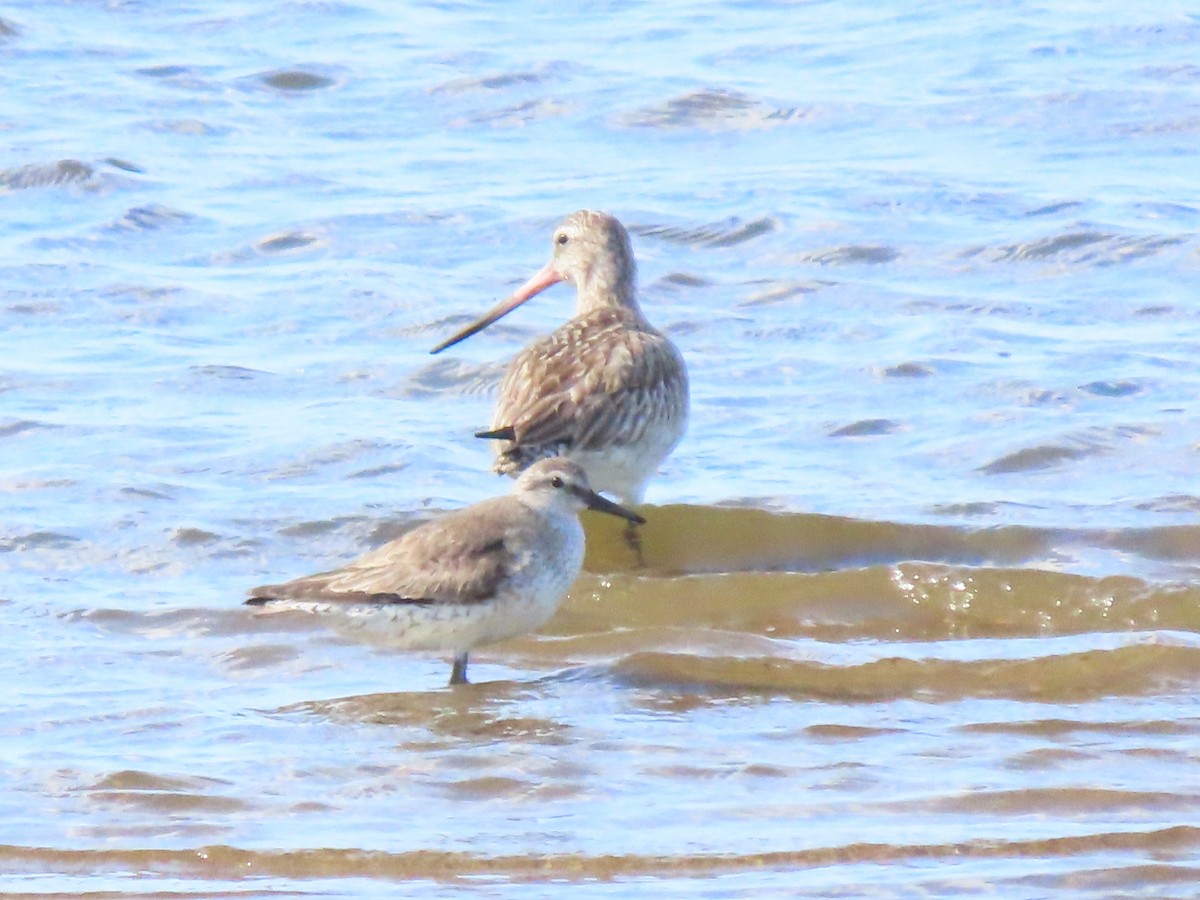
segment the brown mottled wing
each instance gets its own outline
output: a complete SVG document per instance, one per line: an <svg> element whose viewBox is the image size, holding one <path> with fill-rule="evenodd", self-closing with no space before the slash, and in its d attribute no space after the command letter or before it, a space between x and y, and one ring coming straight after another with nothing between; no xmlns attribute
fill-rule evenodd
<svg viewBox="0 0 1200 900"><path fill-rule="evenodd" d="M490 599L511 571L523 536L523 519L529 513L509 496L486 501L426 523L402 537L356 559L339 569L302 578L282 584L262 586L251 591L251 603L284 600L360 603L413 603L426 605L444 603L477 603Z"/></svg>
<svg viewBox="0 0 1200 900"><path fill-rule="evenodd" d="M514 358L502 382L492 428L512 427L517 447L590 449L638 442L646 430L664 416L685 416L688 390L686 368L677 350L665 336L621 312L607 309L570 321Z"/></svg>

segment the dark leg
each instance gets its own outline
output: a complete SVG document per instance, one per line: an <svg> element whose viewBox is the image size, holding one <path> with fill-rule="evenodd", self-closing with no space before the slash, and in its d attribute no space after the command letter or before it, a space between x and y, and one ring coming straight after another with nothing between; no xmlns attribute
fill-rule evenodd
<svg viewBox="0 0 1200 900"><path fill-rule="evenodd" d="M465 651L454 656L452 671L449 683L450 685L467 684L469 683L466 676L468 657L468 653Z"/></svg>
<svg viewBox="0 0 1200 900"><path fill-rule="evenodd" d="M623 534L625 542L635 555L638 568L645 568L645 563L640 536L639 526L631 522L626 525Z"/></svg>

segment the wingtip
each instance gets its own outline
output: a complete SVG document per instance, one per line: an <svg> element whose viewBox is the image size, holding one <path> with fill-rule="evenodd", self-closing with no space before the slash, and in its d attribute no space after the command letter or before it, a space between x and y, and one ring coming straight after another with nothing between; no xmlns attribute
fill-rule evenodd
<svg viewBox="0 0 1200 900"><path fill-rule="evenodd" d="M513 426L506 426L496 429L479 431L475 433L475 437L483 439L487 439L511 441L516 441L515 430Z"/></svg>

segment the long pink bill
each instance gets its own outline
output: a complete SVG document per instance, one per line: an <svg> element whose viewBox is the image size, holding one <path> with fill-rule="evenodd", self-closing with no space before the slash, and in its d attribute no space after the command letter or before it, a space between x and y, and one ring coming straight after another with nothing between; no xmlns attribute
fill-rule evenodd
<svg viewBox="0 0 1200 900"><path fill-rule="evenodd" d="M502 301L478 320L433 348L430 353L435 354L462 341L480 331L485 329L523 303L552 285L564 280L551 260L538 272L506 299Z"/></svg>

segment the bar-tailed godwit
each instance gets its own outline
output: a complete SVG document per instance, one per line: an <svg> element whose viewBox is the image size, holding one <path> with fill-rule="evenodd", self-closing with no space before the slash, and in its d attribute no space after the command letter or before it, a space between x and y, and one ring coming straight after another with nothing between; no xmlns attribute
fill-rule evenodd
<svg viewBox="0 0 1200 900"><path fill-rule="evenodd" d="M615 217L586 209L567 217L553 232L553 256L541 270L486 315L432 349L435 354L480 331L551 285L568 280L578 290L575 316L547 336L534 341L512 360L502 380L491 428L476 435L496 440L496 471L514 476L545 456L564 455L582 465L594 490L611 492L628 504L640 504L648 481L682 438L688 424L689 392L686 366L678 349L646 320L636 297L636 268L628 232Z"/></svg>

